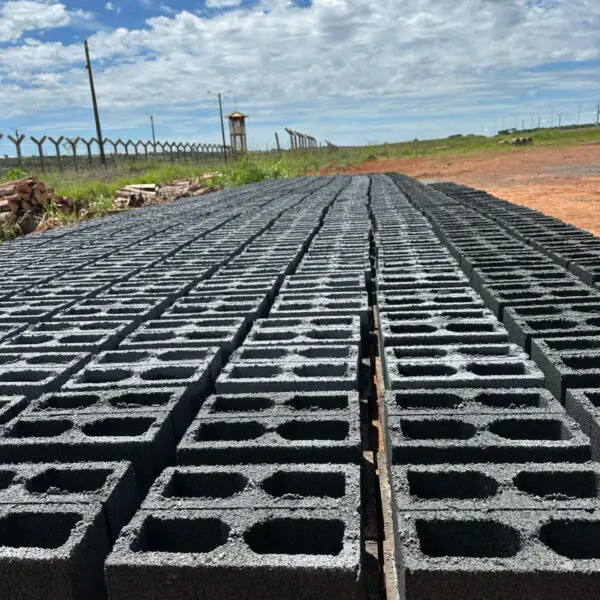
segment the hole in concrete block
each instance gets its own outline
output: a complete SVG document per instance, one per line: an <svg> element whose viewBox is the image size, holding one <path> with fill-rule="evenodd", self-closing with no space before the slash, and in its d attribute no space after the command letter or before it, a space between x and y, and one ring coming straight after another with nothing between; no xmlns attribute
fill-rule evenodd
<svg viewBox="0 0 600 600"><path fill-rule="evenodd" d="M541 406L541 398L539 394L534 392L507 393L485 392L477 395L474 400L486 406L501 408L527 408L529 407L536 408Z"/></svg>
<svg viewBox="0 0 600 600"><path fill-rule="evenodd" d="M142 332L134 334L128 339L134 342L149 342L164 341L171 340L177 336L172 332L168 332Z"/></svg>
<svg viewBox="0 0 600 600"><path fill-rule="evenodd" d="M244 539L252 551L258 554L319 555L336 555L340 553L343 547L344 523L340 520L279 518L258 523L244 533Z"/></svg>
<svg viewBox="0 0 600 600"><path fill-rule="evenodd" d="M516 307L512 310L518 314L524 316L531 316L554 315L559 314L563 311L555 307L551 306L537 306L535 307Z"/></svg>
<svg viewBox="0 0 600 600"><path fill-rule="evenodd" d="M276 497L289 496L287 495L306 497L325 497L340 498L344 496L345 492L345 477L343 473L323 472L293 471L280 471L275 473L270 477L264 480L262 484L263 489L270 495Z"/></svg>
<svg viewBox="0 0 600 600"><path fill-rule="evenodd" d="M413 358L439 358L447 356L448 351L440 348L414 347L416 348L397 347L393 349L395 357L398 359Z"/></svg>
<svg viewBox="0 0 600 600"><path fill-rule="evenodd" d="M507 345L483 345L479 346L473 346L467 347L461 346L458 351L462 354L470 356L507 356L510 352L510 347Z"/></svg>
<svg viewBox="0 0 600 600"><path fill-rule="evenodd" d="M298 334L292 331L262 331L258 330L254 335L254 339L261 341L280 341L291 340L295 338Z"/></svg>
<svg viewBox="0 0 600 600"><path fill-rule="evenodd" d="M562 357L562 361L566 366L575 370L588 370L592 369L596 370L600 370L600 357L596 356L578 356L570 357L566 356Z"/></svg>
<svg viewBox="0 0 600 600"><path fill-rule="evenodd" d="M192 519L180 519L176 518L166 519L160 519L150 515L144 522L135 549L141 552L194 553L208 553L225 544L229 535L229 527L220 520L215 518L209 519L196 518Z"/></svg>
<svg viewBox="0 0 600 600"><path fill-rule="evenodd" d="M497 481L483 473L476 471L459 471L429 472L408 470L407 478L411 495L425 499L443 499L448 498L461 499L486 498L496 495L498 488Z"/></svg>
<svg viewBox="0 0 600 600"><path fill-rule="evenodd" d="M467 365L467 370L468 370L476 375L483 376L492 376L497 375L501 376L522 375L526 372L524 363L493 363L474 363Z"/></svg>
<svg viewBox="0 0 600 600"><path fill-rule="evenodd" d="M285 304L281 304L277 309L281 311L304 310L309 310L313 308L313 305L308 303L289 303Z"/></svg>
<svg viewBox="0 0 600 600"><path fill-rule="evenodd" d="M143 391L145 392L133 393L135 392L122 394L109 399L109 404L120 409L162 406L166 405L172 398L171 394L163 392Z"/></svg>
<svg viewBox="0 0 600 600"><path fill-rule="evenodd" d="M471 296L463 295L458 295L454 296L437 296L434 298L435 302L440 303L462 303L473 302L473 298Z"/></svg>
<svg viewBox="0 0 600 600"><path fill-rule="evenodd" d="M89 408L100 401L100 396L93 394L61 395L52 395L46 398L43 403L43 408L63 410Z"/></svg>
<svg viewBox="0 0 600 600"><path fill-rule="evenodd" d="M196 441L239 441L256 439L264 435L267 431L265 426L258 422L254 421L247 421L245 422L221 422L203 423L199 428L196 434Z"/></svg>
<svg viewBox="0 0 600 600"><path fill-rule="evenodd" d="M473 424L461 421L449 419L438 419L434 420L401 420L401 430L404 437L412 439L469 439L475 436L476 432L476 428Z"/></svg>
<svg viewBox="0 0 600 600"><path fill-rule="evenodd" d="M313 378L324 377L342 377L346 375L348 368L346 364L319 364L315 365L302 365L293 368L293 373L299 377Z"/></svg>
<svg viewBox="0 0 600 600"><path fill-rule="evenodd" d="M154 423L154 418L148 418L125 417L121 418L115 417L113 418L108 418L87 423L82 427L82 431L86 435L94 437L133 437L140 436L146 433Z"/></svg>
<svg viewBox="0 0 600 600"><path fill-rule="evenodd" d="M310 339L319 340L346 340L350 339L352 334L350 332L330 329L325 330L313 330L306 332L306 337Z"/></svg>
<svg viewBox="0 0 600 600"><path fill-rule="evenodd" d="M480 521L470 520L466 521L433 519L429 520L418 519L415 523L421 550L427 556L436 557L451 556L477 558L506 558L516 555L520 548L520 534L514 529L506 525L492 521Z"/></svg>
<svg viewBox="0 0 600 600"><path fill-rule="evenodd" d="M600 339L580 337L581 338L569 339L545 339L544 341L548 346L550 348L556 350L573 350L600 349Z"/></svg>
<svg viewBox="0 0 600 600"><path fill-rule="evenodd" d="M494 332L494 323L470 323L466 322L464 323L449 323L446 327L447 331L458 332L462 332L466 333L471 332Z"/></svg>
<svg viewBox="0 0 600 600"><path fill-rule="evenodd" d="M401 313L394 313L393 318L394 322L404 321L427 320L433 318L433 314L426 312L403 312Z"/></svg>
<svg viewBox="0 0 600 600"><path fill-rule="evenodd" d="M87 369L80 375L79 380L82 383L91 383L93 384L119 382L131 378L133 375L133 371L126 369L117 369L99 370Z"/></svg>
<svg viewBox="0 0 600 600"><path fill-rule="evenodd" d="M434 326L426 325L398 325L392 324L390 327L392 334L418 334L433 333L438 329Z"/></svg>
<svg viewBox="0 0 600 600"><path fill-rule="evenodd" d="M20 355L15 355L9 354L11 355L0 355L0 365L4 365L6 364L18 362L22 359Z"/></svg>
<svg viewBox="0 0 600 600"><path fill-rule="evenodd" d="M1 469L0 472L0 489L7 489L11 484L15 476L15 472L13 471Z"/></svg>
<svg viewBox="0 0 600 600"><path fill-rule="evenodd" d="M518 489L528 494L554 500L567 500L575 498L594 498L598 496L598 486L595 473L591 471L572 471L562 470L560 471L523 471L514 476L513 483Z"/></svg>
<svg viewBox="0 0 600 600"><path fill-rule="evenodd" d="M600 559L600 521L556 519L542 526L540 530L540 538L543 543L559 555L574 559Z"/></svg>
<svg viewBox="0 0 600 600"><path fill-rule="evenodd" d="M333 395L318 396L308 395L294 395L290 401L290 406L296 410L340 410L348 408L348 400L347 396L341 395L337 396Z"/></svg>
<svg viewBox="0 0 600 600"><path fill-rule="evenodd" d="M553 295L560 298L571 298L586 297L591 295L591 292L586 291L582 290L554 290ZM566 285L566 282L562 282L564 283L560 285Z"/></svg>
<svg viewBox="0 0 600 600"><path fill-rule="evenodd" d="M212 406L212 410L216 412L246 412L267 410L273 407L275 403L270 397L250 396L217 396Z"/></svg>
<svg viewBox="0 0 600 600"><path fill-rule="evenodd" d="M55 437L60 435L71 429L73 425L71 421L67 420L46 420L40 419L38 420L19 420L5 433L9 437L19 438L40 437Z"/></svg>
<svg viewBox="0 0 600 600"><path fill-rule="evenodd" d="M397 371L400 376L407 377L438 377L451 376L456 374L457 370L451 367L444 365L426 364L428 365L409 365L397 364Z"/></svg>
<svg viewBox="0 0 600 600"><path fill-rule="evenodd" d="M64 545L68 540L72 531L78 522L83 520L82 516L76 513L49 512L41 513L29 512L25 513L11 512L0 519L0 546L15 548L34 548L55 549Z"/></svg>
<svg viewBox="0 0 600 600"><path fill-rule="evenodd" d="M73 355L69 356L52 354L45 354L37 356L32 356L30 357L26 355L22 356L27 364L33 365L48 364L67 364L74 360L75 357Z"/></svg>
<svg viewBox="0 0 600 600"><path fill-rule="evenodd" d="M278 426L276 431L282 438L290 440L343 440L347 438L349 433L349 425L346 421L326 420L318 421L289 421Z"/></svg>
<svg viewBox="0 0 600 600"><path fill-rule="evenodd" d="M150 358L150 353L142 351L119 351L117 352L107 352L96 361L100 364L125 364L146 361Z"/></svg>
<svg viewBox="0 0 600 600"><path fill-rule="evenodd" d="M460 396L454 394L446 393L431 392L415 394L411 391L406 392L396 392L394 400L398 407L406 409L421 409L446 408L453 409L458 407L465 402Z"/></svg>
<svg viewBox="0 0 600 600"><path fill-rule="evenodd" d="M527 325L534 331L548 330L559 329L569 329L574 328L578 325L575 321L564 319L541 319L537 320L527 321Z"/></svg>
<svg viewBox="0 0 600 600"><path fill-rule="evenodd" d="M224 339L231 334L225 331L220 331L213 329L205 331L200 331L196 330L182 333L183 337L190 340L211 340Z"/></svg>
<svg viewBox="0 0 600 600"><path fill-rule="evenodd" d="M140 373L140 379L147 381L176 380L184 380L193 377L196 372L196 367L186 367L166 366L164 367L156 367Z"/></svg>
<svg viewBox="0 0 600 600"><path fill-rule="evenodd" d="M258 360L281 359L289 354L286 350L279 348L250 348L246 349L243 349L241 353L240 358L244 360Z"/></svg>
<svg viewBox="0 0 600 600"><path fill-rule="evenodd" d="M592 405L596 407L600 407L600 393L596 392L585 392L585 397L590 401Z"/></svg>
<svg viewBox="0 0 600 600"><path fill-rule="evenodd" d="M68 494L92 492L96 492L102 489L111 473L111 470L101 469L66 469L50 468L29 480L26 484L26 489L30 492L44 494Z"/></svg>
<svg viewBox="0 0 600 600"><path fill-rule="evenodd" d="M94 343L100 341L104 336L101 334L95 334L97 335L89 334L81 334L77 335L64 336L60 338L60 342L66 344L71 344Z"/></svg>
<svg viewBox="0 0 600 600"><path fill-rule="evenodd" d="M243 379L266 378L270 378L275 377L281 373L281 369L277 367L263 366L254 366L247 365L243 366L234 366L229 373L229 379Z"/></svg>
<svg viewBox="0 0 600 600"><path fill-rule="evenodd" d="M49 371L39 371L17 370L13 371L8 370L4 371L0 371L0 382L7 383L15 383L26 382L28 383L39 382L53 375L53 373Z"/></svg>
<svg viewBox="0 0 600 600"><path fill-rule="evenodd" d="M166 497L185 498L226 498L231 497L243 491L248 483L248 479L240 473L222 472L215 472L207 473L174 471L172 476L162 495Z"/></svg>
<svg viewBox="0 0 600 600"><path fill-rule="evenodd" d="M529 419L513 419L499 420L492 423L489 428L490 432L507 439L520 440L558 440L569 439L571 436L564 430L561 421L550 419L539 419L531 418Z"/></svg>
<svg viewBox="0 0 600 600"><path fill-rule="evenodd" d="M193 362L205 360L207 357L207 351L202 349L194 350L183 350L173 350L160 353L157 357L159 361L172 362Z"/></svg>
<svg viewBox="0 0 600 600"><path fill-rule="evenodd" d="M303 325L303 321L299 319L297 320L292 319L286 320L270 319L266 319L260 323L260 328L289 328L298 327Z"/></svg>
<svg viewBox="0 0 600 600"><path fill-rule="evenodd" d="M350 347L313 347L300 350L298 354L309 359L316 359L321 358L328 359L345 358L350 355Z"/></svg>

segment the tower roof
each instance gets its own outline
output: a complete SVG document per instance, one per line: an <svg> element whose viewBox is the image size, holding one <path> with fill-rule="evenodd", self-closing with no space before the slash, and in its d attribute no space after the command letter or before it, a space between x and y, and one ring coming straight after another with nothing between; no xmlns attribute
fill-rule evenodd
<svg viewBox="0 0 600 600"><path fill-rule="evenodd" d="M226 116L226 118L246 118L249 116L239 112L234 112Z"/></svg>

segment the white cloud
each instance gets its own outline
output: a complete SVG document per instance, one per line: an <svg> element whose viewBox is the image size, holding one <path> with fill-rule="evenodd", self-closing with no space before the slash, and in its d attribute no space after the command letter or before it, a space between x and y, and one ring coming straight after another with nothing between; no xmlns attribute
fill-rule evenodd
<svg viewBox="0 0 600 600"><path fill-rule="evenodd" d="M93 14L80 10L70 10L62 3L58 3L51 0L9 0L0 6L0 43L14 42L20 39L25 32L45 30L68 26L78 22L93 19Z"/></svg>
<svg viewBox="0 0 600 600"><path fill-rule="evenodd" d="M241 4L241 0L206 0L206 8L226 8L238 6Z"/></svg>
<svg viewBox="0 0 600 600"><path fill-rule="evenodd" d="M115 12L117 15L121 13L121 7L109 1L105 3L105 10L112 12Z"/></svg>
<svg viewBox="0 0 600 600"><path fill-rule="evenodd" d="M252 106L254 123L260 119L299 127L298 121L319 131L341 131L342 119L381 118L388 122L431 111L434 116L471 111L480 112L488 105L497 103L511 110L531 91L572 89L583 95L591 93L597 76L576 68L558 73L531 70L553 61L582 61L600 58L600 4L595 0L556 0L546 7L519 0L319 0L302 9L289 0L265 0L253 7L227 11L212 18L176 11L154 0L136 0L141 4L169 13L149 19L143 28L132 30L120 28L90 36L98 94L103 107L124 114L134 106L143 113L144 107L208 106L207 88L233 89L240 109ZM4 47L0 53L0 104L7 115L89 105L86 74L81 65L81 47L54 42L47 43L26 39L16 45ZM19 26L23 32L50 23L62 24L71 17L62 3L32 2L52 12L52 17ZM207 0L207 4L224 6L229 0ZM46 94L46 85L56 86L60 93ZM6 6L26 3L22 0L2 5Z"/></svg>

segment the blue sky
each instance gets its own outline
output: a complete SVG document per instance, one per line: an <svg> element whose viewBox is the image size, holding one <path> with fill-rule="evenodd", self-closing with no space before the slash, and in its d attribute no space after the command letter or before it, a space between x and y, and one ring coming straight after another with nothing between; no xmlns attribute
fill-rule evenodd
<svg viewBox="0 0 600 600"><path fill-rule="evenodd" d="M88 83L83 58L83 40L90 40L104 135L145 140L150 137L149 112L156 115L157 136L164 140L219 142L220 134L216 100L206 90L226 90L224 110L240 109L249 114L248 133L251 147L273 146L273 132L289 127L341 144L359 144L441 136L458 132L491 133L497 128L555 122L593 121L600 94L597 85L600 73L600 2L591 0L328 0L0 0L0 134L17 129L29 135L93 137L94 132ZM6 140L1 141L0 154L7 152Z"/></svg>

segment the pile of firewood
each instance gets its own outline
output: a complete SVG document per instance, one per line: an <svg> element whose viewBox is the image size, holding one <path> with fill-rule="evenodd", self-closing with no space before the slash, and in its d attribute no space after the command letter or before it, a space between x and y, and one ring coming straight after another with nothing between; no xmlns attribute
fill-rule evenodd
<svg viewBox="0 0 600 600"><path fill-rule="evenodd" d="M71 213L75 209L77 209L73 200L69 198L55 195L54 190L48 187L36 177L32 176L25 178L0 184L0 213L14 213L18 215L24 214L30 211L41 213L48 204L52 202L56 205L58 209L67 214Z"/></svg>

